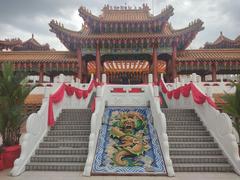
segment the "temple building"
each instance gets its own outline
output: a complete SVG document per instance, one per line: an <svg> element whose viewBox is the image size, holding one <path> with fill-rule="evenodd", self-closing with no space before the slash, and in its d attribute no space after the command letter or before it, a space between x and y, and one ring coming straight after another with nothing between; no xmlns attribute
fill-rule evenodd
<svg viewBox="0 0 240 180"><path fill-rule="evenodd" d="M10 49L10 52L0 52L0 64L4 61L9 61L13 62L17 71L25 71L32 75L39 75L39 82L44 82L44 76L48 76L51 82L61 73L80 78L81 82L89 81L91 73L95 75L97 81L101 81L101 74L106 73L108 83L132 84L147 83L147 74L152 73L156 84L162 72L166 82L173 82L176 77L193 73L196 73L201 76L204 82L205 76L210 75L212 81L217 81L217 74L239 74L240 68L240 40L238 36L235 40L228 39L221 33L219 38L214 43L206 43L203 48L192 50L187 49L198 33L204 29L203 22L199 19L189 23L187 27L177 30L172 27L169 18L174 15L172 6L168 6L157 15L152 15L148 6L144 3L143 6L138 8L124 7L113 7L105 5L100 15L96 16L89 10L84 7L79 7L79 15L83 18L84 22L81 31L73 31L65 28L63 24L53 20L49 23L50 29L65 46L69 51L62 52L58 51L50 51L49 44L43 45L39 44L34 38L34 36L24 43L18 39L0 41L0 50Z"/></svg>

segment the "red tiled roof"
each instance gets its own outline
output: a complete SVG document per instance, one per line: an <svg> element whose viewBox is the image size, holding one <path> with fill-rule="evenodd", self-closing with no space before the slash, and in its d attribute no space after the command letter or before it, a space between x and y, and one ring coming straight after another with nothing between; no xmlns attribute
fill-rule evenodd
<svg viewBox="0 0 240 180"><path fill-rule="evenodd" d="M77 60L76 54L68 52L54 51L12 51L10 52L0 52L0 62L6 61L21 62L57 62L55 61L62 62L76 62Z"/></svg>
<svg viewBox="0 0 240 180"><path fill-rule="evenodd" d="M151 21L157 19L164 20L168 20L171 15L172 17L173 13L173 8L172 6L168 6L159 14L155 16L153 16L150 12L150 8L145 4L142 5L144 6L137 8L133 8L124 6L118 7L112 7L108 5L105 6L102 10L103 13L98 17L92 14L89 10L84 7L80 7L79 10L79 15L84 19L90 18L96 20L96 21L107 22L124 22Z"/></svg>
<svg viewBox="0 0 240 180"><path fill-rule="evenodd" d="M110 33L92 34L88 28L85 25L81 32L80 30L79 32L66 29L66 28L57 22L53 20L49 23L52 32L53 32L57 34L63 33L62 34L68 35L73 38L88 39L126 39L139 38L137 39L144 38L159 38L163 37L170 38L179 36L185 33L189 33L194 31L197 32L203 29L202 25L204 25L202 21L198 19L190 24L187 28L185 28L177 30L173 30L169 24L167 23L163 32L158 33L148 32L140 32L132 33L134 32L126 33ZM59 34L60 38L62 37Z"/></svg>
<svg viewBox="0 0 240 180"><path fill-rule="evenodd" d="M205 49L220 48L240 48L240 36L239 36L234 40L232 40L223 35L223 34L221 31L220 34L218 38L212 43L207 42L204 46Z"/></svg>
<svg viewBox="0 0 240 180"><path fill-rule="evenodd" d="M177 56L177 60L180 61L188 61L186 60L195 61L203 61L207 60L211 61L226 60L235 60L240 61L240 49L201 49L197 50L187 50L178 52Z"/></svg>

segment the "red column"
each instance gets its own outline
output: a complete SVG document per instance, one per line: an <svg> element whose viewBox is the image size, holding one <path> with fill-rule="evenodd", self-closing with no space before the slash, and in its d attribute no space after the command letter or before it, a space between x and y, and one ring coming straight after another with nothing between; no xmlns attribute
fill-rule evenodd
<svg viewBox="0 0 240 180"><path fill-rule="evenodd" d="M157 60L157 52L155 44L153 47L153 56L152 54L153 58L153 65L152 63L153 67L153 81L156 85L158 83L158 79L157 68L158 63L157 65L158 61Z"/></svg>
<svg viewBox="0 0 240 180"><path fill-rule="evenodd" d="M43 64L40 64L39 69L39 83L43 83L44 77L44 72L43 69L44 71Z"/></svg>
<svg viewBox="0 0 240 180"><path fill-rule="evenodd" d="M178 43L174 42L172 48L172 74L173 82L174 80L177 76L176 66L177 52L177 44Z"/></svg>
<svg viewBox="0 0 240 180"><path fill-rule="evenodd" d="M98 43L97 42L96 51L96 81L99 82L101 81L101 71L100 73L101 69L100 54L100 48Z"/></svg>
<svg viewBox="0 0 240 180"><path fill-rule="evenodd" d="M82 53L80 48L77 48L77 53L78 67L77 77L79 78L81 82L83 82L82 75L83 74L83 70L82 65L83 63L82 60L83 62L82 57Z"/></svg>
<svg viewBox="0 0 240 180"><path fill-rule="evenodd" d="M212 81L215 82L217 81L216 74L216 64L214 61L212 64Z"/></svg>

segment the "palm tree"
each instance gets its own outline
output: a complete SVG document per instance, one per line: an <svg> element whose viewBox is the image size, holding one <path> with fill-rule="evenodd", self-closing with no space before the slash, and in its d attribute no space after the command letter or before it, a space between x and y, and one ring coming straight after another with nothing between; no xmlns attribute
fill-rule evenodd
<svg viewBox="0 0 240 180"><path fill-rule="evenodd" d="M232 82L233 86L237 87L236 88L236 90L235 94L225 94L223 98L224 99L226 103L223 107L224 112L225 112L233 117L233 125L238 133L239 137L240 135L240 83L238 82Z"/></svg>
<svg viewBox="0 0 240 180"><path fill-rule="evenodd" d="M22 73L18 72L14 72L13 67L11 63L4 63L3 66L2 71L0 75L0 133L2 137L3 141L3 146L8 146L15 145L19 143L20 133L20 128L23 121L24 111L24 100L31 90L32 89L26 86L26 80L25 82L26 75Z"/></svg>

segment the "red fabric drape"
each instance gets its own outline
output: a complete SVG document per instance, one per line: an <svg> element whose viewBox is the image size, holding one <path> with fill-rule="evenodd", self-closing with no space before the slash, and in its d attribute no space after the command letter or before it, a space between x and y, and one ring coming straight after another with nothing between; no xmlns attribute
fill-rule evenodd
<svg viewBox="0 0 240 180"><path fill-rule="evenodd" d="M173 99L172 98L173 91L169 91L167 92L167 96L169 99Z"/></svg>
<svg viewBox="0 0 240 180"><path fill-rule="evenodd" d="M75 88L75 94L78 99L81 99L83 96L83 90Z"/></svg>
<svg viewBox="0 0 240 180"><path fill-rule="evenodd" d="M74 93L74 87L73 87L70 85L65 85L65 89L68 96L72 96Z"/></svg>
<svg viewBox="0 0 240 180"><path fill-rule="evenodd" d="M174 90L173 91L173 96L175 99L179 99L180 97L180 90L181 88L180 87Z"/></svg>
<svg viewBox="0 0 240 180"><path fill-rule="evenodd" d="M206 98L206 96L199 91L194 84L191 85L192 95L195 103L199 104L203 104L205 102Z"/></svg>
<svg viewBox="0 0 240 180"><path fill-rule="evenodd" d="M203 104L207 99L207 101L212 107L216 108L216 105L214 101L209 97L203 94L193 83L189 83L189 84L183 86L169 92L165 85L163 81L161 80L159 84L159 85L161 88L163 93L167 94L168 99L172 99L173 96L175 99L179 99L179 98L181 94L185 97L189 97L190 93L191 90L192 92L192 96L194 100L195 103L199 104Z"/></svg>
<svg viewBox="0 0 240 180"><path fill-rule="evenodd" d="M83 97L85 100L88 96L88 90L83 90Z"/></svg>
<svg viewBox="0 0 240 180"><path fill-rule="evenodd" d="M95 85L95 81L93 79L90 84L87 90L84 90L73 87L69 85L63 84L61 86L55 93L49 96L48 116L48 124L49 126L53 126L55 121L54 118L53 107L53 103L57 103L61 102L64 97L65 90L68 96L72 96L75 92L76 97L79 99L83 98L81 97L87 98L89 93L92 91Z"/></svg>
<svg viewBox="0 0 240 180"><path fill-rule="evenodd" d="M91 105L91 112L93 113L95 111L96 101L96 97L94 97L94 99Z"/></svg>
<svg viewBox="0 0 240 180"><path fill-rule="evenodd" d="M186 84L188 85L185 85L180 88L181 94L185 97L189 97L191 89L191 84Z"/></svg>
<svg viewBox="0 0 240 180"><path fill-rule="evenodd" d="M48 114L48 124L49 126L53 126L55 121L54 119L53 108L53 103L58 103L63 99L64 95L64 93L65 85L63 84L57 91L57 92L52 95L50 95L49 99Z"/></svg>

